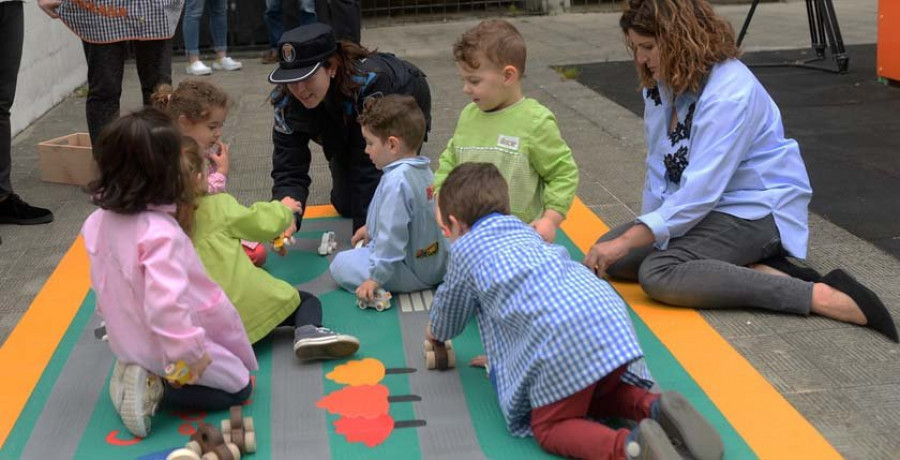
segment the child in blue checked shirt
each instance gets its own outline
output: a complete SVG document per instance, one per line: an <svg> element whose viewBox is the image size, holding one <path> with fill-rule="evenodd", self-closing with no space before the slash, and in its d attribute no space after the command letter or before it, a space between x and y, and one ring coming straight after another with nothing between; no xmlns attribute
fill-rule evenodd
<svg viewBox="0 0 900 460"><path fill-rule="evenodd" d="M445 278L435 295L426 337L432 340L447 340L461 333L473 315L477 317L478 326L491 367L491 375L509 431L518 438L533 434L543 450L567 457L599 459L681 459L672 442L680 443L698 460L722 459L724 446L716 430L676 391L657 395L646 390L647 380L628 371L629 366L643 357L624 303L612 287L579 263L572 261L564 247L546 244L534 230L509 213L508 187L496 167L487 163L463 163L448 175L438 196L438 224L451 240L451 258ZM613 417L629 419L640 422L634 430L610 428L594 420Z"/></svg>
<svg viewBox="0 0 900 460"><path fill-rule="evenodd" d="M429 158L417 155L426 133L426 119L414 98L395 94L366 100L359 121L366 144L365 150L378 170L382 170L383 174L368 209L366 225L358 229L351 239L351 245L361 240L366 246L337 254L330 267L333 279L342 287L357 294L357 298L372 301L378 288L394 292L411 292L432 288L441 282L445 273L447 257L447 242L436 224L431 183L433 179Z"/></svg>

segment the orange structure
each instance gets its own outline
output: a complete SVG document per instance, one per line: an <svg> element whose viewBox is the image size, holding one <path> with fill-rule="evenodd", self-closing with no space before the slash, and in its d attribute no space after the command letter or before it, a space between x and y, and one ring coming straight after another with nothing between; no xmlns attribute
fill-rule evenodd
<svg viewBox="0 0 900 460"><path fill-rule="evenodd" d="M877 73L879 77L900 83L900 1L894 0L879 0L877 59Z"/></svg>

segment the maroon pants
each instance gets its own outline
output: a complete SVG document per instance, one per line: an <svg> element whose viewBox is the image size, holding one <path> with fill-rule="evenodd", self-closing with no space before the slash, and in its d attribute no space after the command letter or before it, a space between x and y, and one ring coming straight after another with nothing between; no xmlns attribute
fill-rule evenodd
<svg viewBox="0 0 900 460"><path fill-rule="evenodd" d="M641 388L625 383L620 379L628 366L622 366L599 381L564 399L532 410L531 417L531 426L535 437L541 447L551 453L567 457L589 459L625 459L624 442L630 432L626 429L615 430L585 417L601 418L618 417L639 421L650 416L650 406L659 396Z"/></svg>

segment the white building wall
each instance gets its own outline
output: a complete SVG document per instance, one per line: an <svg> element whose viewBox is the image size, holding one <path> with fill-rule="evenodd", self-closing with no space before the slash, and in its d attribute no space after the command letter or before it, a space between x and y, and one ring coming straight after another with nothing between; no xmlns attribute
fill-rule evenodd
<svg viewBox="0 0 900 460"><path fill-rule="evenodd" d="M61 101L75 89L86 81L87 69L81 42L61 21L50 18L39 9L36 0L29 0L24 5L24 19L25 31L23 55L18 77L16 96L11 111L12 135L16 134Z"/></svg>

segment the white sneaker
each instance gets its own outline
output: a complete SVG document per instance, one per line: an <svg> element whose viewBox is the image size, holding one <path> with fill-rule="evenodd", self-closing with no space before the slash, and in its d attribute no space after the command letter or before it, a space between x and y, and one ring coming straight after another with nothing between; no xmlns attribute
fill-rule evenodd
<svg viewBox="0 0 900 460"><path fill-rule="evenodd" d="M230 57L226 56L213 62L213 69L218 70L224 70L229 71L238 70L242 68L242 63L234 60Z"/></svg>
<svg viewBox="0 0 900 460"><path fill-rule="evenodd" d="M122 398L121 405L116 408L125 426L134 436L144 438L150 433L151 425L151 418L155 413L162 399L164 391L162 380L157 376L135 364L129 364L125 366L122 382Z"/></svg>
<svg viewBox="0 0 900 460"><path fill-rule="evenodd" d="M207 75L211 74L212 70L210 67L206 66L203 62L198 60L194 62L186 68L186 72L191 75Z"/></svg>
<svg viewBox="0 0 900 460"><path fill-rule="evenodd" d="M123 379L126 365L117 360L116 360L112 376L110 377L109 388L109 394L112 402L117 412L119 411L123 400Z"/></svg>

